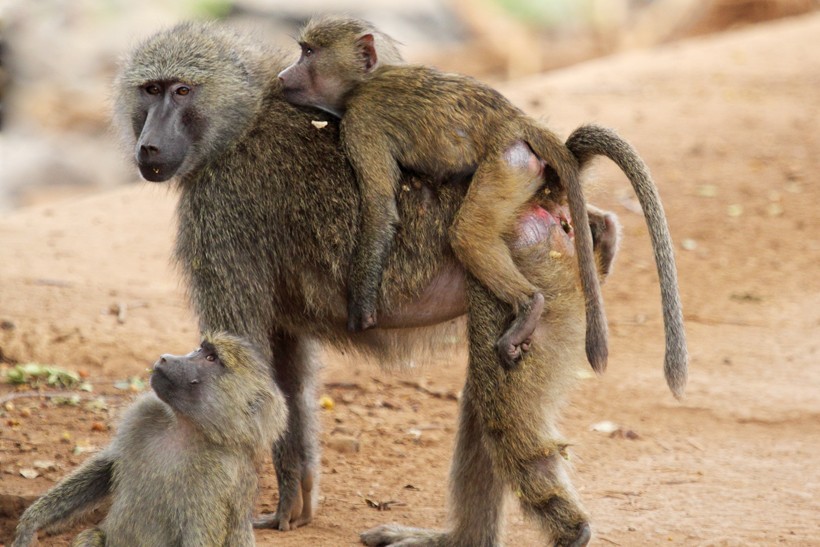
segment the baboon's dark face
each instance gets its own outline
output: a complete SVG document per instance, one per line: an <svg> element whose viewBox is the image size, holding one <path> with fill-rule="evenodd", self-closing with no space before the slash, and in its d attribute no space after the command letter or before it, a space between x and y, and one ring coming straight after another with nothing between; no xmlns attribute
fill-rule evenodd
<svg viewBox="0 0 820 547"><path fill-rule="evenodd" d="M219 377L229 372L221 360L214 347L209 343L203 342L202 347L184 356L178 356L167 354L163 355L154 365L150 383L152 388L159 398L181 413L190 416L204 401L214 389L213 384L218 381Z"/></svg>
<svg viewBox="0 0 820 547"><path fill-rule="evenodd" d="M201 138L204 130L204 122L196 113L195 104L198 91L196 86L177 81L150 81L141 86L139 90L139 104L131 120L137 137L135 156L141 175L147 180L153 182L165 182L176 174L188 155L190 147Z"/></svg>

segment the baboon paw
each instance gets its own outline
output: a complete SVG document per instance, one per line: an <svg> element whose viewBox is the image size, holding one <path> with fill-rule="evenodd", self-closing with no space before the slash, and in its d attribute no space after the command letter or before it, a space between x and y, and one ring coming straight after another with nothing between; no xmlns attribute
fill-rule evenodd
<svg viewBox="0 0 820 547"><path fill-rule="evenodd" d="M281 531L289 531L308 524L312 521L312 516L305 516L301 515L294 518L282 518L279 513L264 513L253 519L253 527L259 529L275 529Z"/></svg>
<svg viewBox="0 0 820 547"><path fill-rule="evenodd" d="M555 543L557 547L586 547L590 541L592 536L591 528L588 522L583 522L578 526L576 535L571 538L565 538Z"/></svg>

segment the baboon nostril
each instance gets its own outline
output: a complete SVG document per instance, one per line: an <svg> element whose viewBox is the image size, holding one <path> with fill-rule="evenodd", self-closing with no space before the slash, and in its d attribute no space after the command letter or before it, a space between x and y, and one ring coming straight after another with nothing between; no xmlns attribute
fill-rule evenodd
<svg viewBox="0 0 820 547"><path fill-rule="evenodd" d="M140 146L140 156L148 157L158 155L160 151L158 147L151 145L144 145Z"/></svg>

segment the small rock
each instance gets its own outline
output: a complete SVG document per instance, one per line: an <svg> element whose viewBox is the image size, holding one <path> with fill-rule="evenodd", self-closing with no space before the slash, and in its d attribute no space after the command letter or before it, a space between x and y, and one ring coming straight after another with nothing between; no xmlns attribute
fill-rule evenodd
<svg viewBox="0 0 820 547"><path fill-rule="evenodd" d="M740 217L743 213L743 206L740 204L732 204L727 207L727 213L729 217L735 218Z"/></svg>
<svg viewBox="0 0 820 547"><path fill-rule="evenodd" d="M598 422L592 425L590 429L593 431L610 434L620 429L618 425L611 421L601 421L603 422Z"/></svg>
<svg viewBox="0 0 820 547"><path fill-rule="evenodd" d="M326 442L326 446L331 449L343 454L349 454L358 453L360 450L360 444L357 438L346 436L337 436L329 438Z"/></svg>
<svg viewBox="0 0 820 547"><path fill-rule="evenodd" d="M33 467L38 469L45 470L56 470L56 464L54 461L46 460L36 460L32 462Z"/></svg>
<svg viewBox="0 0 820 547"><path fill-rule="evenodd" d="M24 468L20 470L20 475L27 479L33 479L38 478L39 474L36 470L29 468Z"/></svg>

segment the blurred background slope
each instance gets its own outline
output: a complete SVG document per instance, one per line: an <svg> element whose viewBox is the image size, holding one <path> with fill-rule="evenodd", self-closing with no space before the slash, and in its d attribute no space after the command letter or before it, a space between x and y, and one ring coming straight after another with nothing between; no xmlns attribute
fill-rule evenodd
<svg viewBox="0 0 820 547"><path fill-rule="evenodd" d="M136 180L136 174L126 160L129 152L114 144L117 138L109 123L113 80L119 58L141 39L160 28L185 19L221 19L251 27L268 39L297 52L290 38L312 14L337 11L368 18L402 42L406 59L476 76L492 83L545 71L631 48L646 48L688 37L803 13L820 8L820 0L357 0L304 0L300 2L268 0L145 0L137 3L125 0L4 0L0 6L0 211L92 192Z"/></svg>

